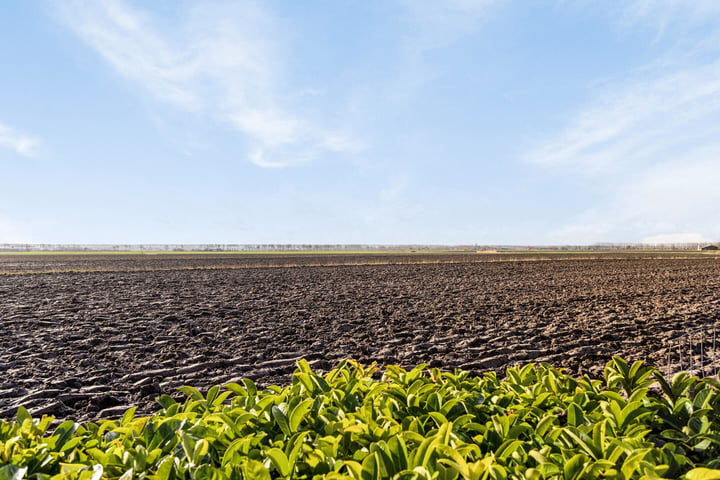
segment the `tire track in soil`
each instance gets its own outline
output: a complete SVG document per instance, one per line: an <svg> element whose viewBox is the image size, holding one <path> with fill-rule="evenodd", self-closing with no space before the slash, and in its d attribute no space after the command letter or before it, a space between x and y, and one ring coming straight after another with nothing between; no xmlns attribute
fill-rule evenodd
<svg viewBox="0 0 720 480"><path fill-rule="evenodd" d="M333 259L338 265L304 267L298 263L316 264L328 260L315 257L268 259L274 267L282 260L298 268L235 268L247 258L219 258L130 258L114 263L114 258L81 258L87 269L117 267L113 270L0 276L0 418L11 418L20 404L36 415L45 413L81 421L117 416L128 407L137 405L141 414L156 409L155 398L162 393L177 395L175 388L187 384L202 388L250 377L261 385L287 382L298 358L307 358L318 369L327 369L341 359L350 357L365 363L412 365L425 363L445 369L462 368L478 373L527 362L547 361L570 371L598 376L612 354L660 363L665 342L689 328L717 321L720 315L718 260L714 257L685 258L563 259L477 262L477 256L453 256L450 263L409 263L401 255L384 265L355 265L368 257ZM182 271L177 265L213 268ZM33 260L24 260L26 268L33 268Z"/></svg>

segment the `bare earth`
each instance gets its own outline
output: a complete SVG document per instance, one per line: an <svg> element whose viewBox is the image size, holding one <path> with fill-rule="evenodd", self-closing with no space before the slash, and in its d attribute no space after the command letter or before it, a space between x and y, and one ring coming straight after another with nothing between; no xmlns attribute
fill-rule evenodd
<svg viewBox="0 0 720 480"><path fill-rule="evenodd" d="M636 254L592 255L396 255L264 255L0 256L0 418L11 418L20 404L34 413L85 421L116 416L131 405L144 414L157 408L153 398L187 384L202 388L250 377L262 385L288 382L296 361L304 357L322 371L344 358L407 366L425 363L445 369L462 368L479 373L521 363L547 361L575 373L599 376L606 361L616 354L666 367L668 341L695 327L720 323L720 255L657 256Z"/></svg>

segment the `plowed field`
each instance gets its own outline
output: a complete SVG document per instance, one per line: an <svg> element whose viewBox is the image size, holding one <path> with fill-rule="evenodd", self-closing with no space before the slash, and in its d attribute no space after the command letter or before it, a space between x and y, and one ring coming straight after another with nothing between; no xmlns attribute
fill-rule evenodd
<svg viewBox="0 0 720 480"><path fill-rule="evenodd" d="M12 417L20 404L34 413L83 420L112 417L132 405L147 413L155 408L154 398L186 384L202 388L250 377L260 384L288 382L296 360L305 357L318 369L326 369L342 358L407 366L425 363L448 370L459 367L480 373L518 363L547 361L576 373L598 376L609 357L620 354L630 360L643 359L665 368L667 341L698 326L715 324L720 318L720 255L653 256L635 255L407 255L267 255L0 256L0 418Z"/></svg>

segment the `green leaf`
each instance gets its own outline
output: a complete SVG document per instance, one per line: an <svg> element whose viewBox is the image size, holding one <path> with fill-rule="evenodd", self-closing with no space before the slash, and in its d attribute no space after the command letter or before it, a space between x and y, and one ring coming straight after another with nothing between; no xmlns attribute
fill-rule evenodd
<svg viewBox="0 0 720 480"><path fill-rule="evenodd" d="M80 444L83 440L83 438L79 437L72 437L66 442L65 442L59 450L61 452L67 452L73 449Z"/></svg>
<svg viewBox="0 0 720 480"><path fill-rule="evenodd" d="M202 461L203 457L207 454L209 449L209 443L204 437L196 442L193 450L192 459L192 463L195 465L199 465Z"/></svg>
<svg viewBox="0 0 720 480"><path fill-rule="evenodd" d="M587 456L581 453L578 453L568 460L565 464L563 472L564 472L564 480L570 480L578 478L582 478L582 475L585 465L589 460Z"/></svg>
<svg viewBox="0 0 720 480"><path fill-rule="evenodd" d="M245 386L246 391L248 396L255 396L259 393L255 384L251 379L247 378L243 378L242 381Z"/></svg>
<svg viewBox="0 0 720 480"><path fill-rule="evenodd" d="M641 468L641 463L651 450L647 448L645 449L637 449L631 450L627 457L622 464L621 471L625 478L631 478L635 472L637 472Z"/></svg>
<svg viewBox="0 0 720 480"><path fill-rule="evenodd" d="M6 465L0 468L0 480L19 480L23 479L27 471L27 467L20 467L13 465Z"/></svg>
<svg viewBox="0 0 720 480"><path fill-rule="evenodd" d="M297 379L306 391L313 392L315 385L312 380L311 375L300 371L298 371L293 374L293 380Z"/></svg>
<svg viewBox="0 0 720 480"><path fill-rule="evenodd" d="M320 376L315 374L311 374L311 379L315 385L320 391L324 393L328 393L331 389L331 388L325 379L324 379Z"/></svg>
<svg viewBox="0 0 720 480"><path fill-rule="evenodd" d="M249 479L256 480L271 480L270 474L267 468L259 461L253 459L249 459L243 466L244 477Z"/></svg>
<svg viewBox="0 0 720 480"><path fill-rule="evenodd" d="M586 420L582 410L576 403L572 402L567 406L567 419L568 425L577 426L585 424Z"/></svg>
<svg viewBox="0 0 720 480"><path fill-rule="evenodd" d="M430 411L429 413L428 411L428 416L432 418L437 426L440 428L444 425L448 423L448 419L442 413L435 411Z"/></svg>
<svg viewBox="0 0 720 480"><path fill-rule="evenodd" d="M135 412L137 409L137 407L132 407L125 411L120 421L120 425L128 425L134 417Z"/></svg>
<svg viewBox="0 0 720 480"><path fill-rule="evenodd" d="M284 477L288 477L292 473L293 467L284 452L278 448L271 448L265 452L266 455L271 461L280 474L280 475Z"/></svg>
<svg viewBox="0 0 720 480"><path fill-rule="evenodd" d="M525 443L525 441L508 439L504 442L498 448L495 453L496 458L504 462L507 458L520 449Z"/></svg>
<svg viewBox="0 0 720 480"><path fill-rule="evenodd" d="M187 459L191 462L193 462L193 454L195 450L195 440L188 434L180 431L180 442L185 455Z"/></svg>
<svg viewBox="0 0 720 480"><path fill-rule="evenodd" d="M297 363L297 370L302 373L310 375L313 374L312 370L308 362L305 358L301 358Z"/></svg>
<svg viewBox="0 0 720 480"><path fill-rule="evenodd" d="M292 409L288 418L289 429L292 433L298 431L299 426L306 414L310 409L313 405L314 401L312 398L307 398L301 402Z"/></svg>
<svg viewBox="0 0 720 480"><path fill-rule="evenodd" d="M595 458L597 459L604 458L606 452L605 447L606 443L607 419L604 419L597 423L593 426L592 435L592 444L594 447L594 451L598 454Z"/></svg>
<svg viewBox="0 0 720 480"><path fill-rule="evenodd" d="M602 450L601 446L595 445L593 439L583 432L569 427L565 429L563 433L568 436L590 456L597 460L602 458Z"/></svg>
<svg viewBox="0 0 720 480"><path fill-rule="evenodd" d="M695 468L686 473L685 479L689 480L720 480L720 470L715 469L701 468Z"/></svg>
<svg viewBox="0 0 720 480"><path fill-rule="evenodd" d="M92 466L92 469L84 469L84 471L81 471L78 480L101 480L102 476L103 476L104 470L102 465L97 464Z"/></svg>
<svg viewBox="0 0 720 480"><path fill-rule="evenodd" d="M362 463L362 469L361 476L362 480L379 480L382 478L381 467L381 461L377 453L378 452L372 452L365 457Z"/></svg>
<svg viewBox="0 0 720 480"><path fill-rule="evenodd" d="M188 397L188 398L197 401L201 401L206 399L202 394L197 388L190 386L182 386L176 389Z"/></svg>
<svg viewBox="0 0 720 480"><path fill-rule="evenodd" d="M557 416L550 413L546 413L537 424L535 430L535 434L541 437L545 437L546 433L551 430L551 429L555 424L557 420Z"/></svg>
<svg viewBox="0 0 720 480"><path fill-rule="evenodd" d="M273 417L281 430L285 435L290 436L292 433L287 417L283 411L279 406L273 405L271 411Z"/></svg>
<svg viewBox="0 0 720 480"><path fill-rule="evenodd" d="M643 403L639 401L635 401L629 403L624 407L620 413L620 421L619 426L624 429L632 423L643 417L651 414L651 412L643 407Z"/></svg>
<svg viewBox="0 0 720 480"><path fill-rule="evenodd" d="M362 465L358 462L353 460L342 460L339 464L339 468L345 467L351 477L358 480L362 479L362 473L363 469Z"/></svg>
<svg viewBox="0 0 720 480"><path fill-rule="evenodd" d="M427 468L429 465L435 449L434 447L436 443L439 443L436 438L433 437L424 439L417 449L412 454L411 462L409 466L412 467L422 467Z"/></svg>
<svg viewBox="0 0 720 480"><path fill-rule="evenodd" d="M154 480L169 480L173 478L173 474L175 469L176 458L168 456L159 462L157 468L155 475L151 476Z"/></svg>
<svg viewBox="0 0 720 480"><path fill-rule="evenodd" d="M295 464L302 450L304 444L305 438L311 433L307 431L303 431L294 435L288 442L286 448L285 452L287 457L291 464Z"/></svg>
<svg viewBox="0 0 720 480"><path fill-rule="evenodd" d="M392 454L388 445L385 441L381 440L381 441L371 444L370 449L371 453L376 453L381 464L384 468L384 475L385 477L393 475L397 471L402 470L399 468L396 469Z"/></svg>
<svg viewBox="0 0 720 480"><path fill-rule="evenodd" d="M221 464L224 466L232 464L236 457L240 457L247 456L253 445L253 442L257 440L254 435L239 438L233 441L226 449L221 460Z"/></svg>
<svg viewBox="0 0 720 480"><path fill-rule="evenodd" d="M220 387L218 386L214 386L207 390L208 391L205 398L208 403L208 404L213 405L218 396L220 392Z"/></svg>
<svg viewBox="0 0 720 480"><path fill-rule="evenodd" d="M119 478L118 480L132 480L133 478L134 470L131 468L123 473Z"/></svg>
<svg viewBox="0 0 720 480"><path fill-rule="evenodd" d="M21 406L19 406L16 415L16 420L19 425L23 425L23 423L27 420L31 420L32 422L32 418L31 416L25 407Z"/></svg>
<svg viewBox="0 0 720 480"><path fill-rule="evenodd" d="M161 405L162 408L167 409L168 409L174 405L177 405L177 402L171 397L168 395L164 394L159 396L156 400L157 403Z"/></svg>
<svg viewBox="0 0 720 480"><path fill-rule="evenodd" d="M404 470L408 468L408 453L407 446L402 436L397 435L392 437L388 441L388 448L390 451L395 465L398 470Z"/></svg>
<svg viewBox="0 0 720 480"><path fill-rule="evenodd" d="M438 459L438 463L446 465L452 468L465 478L471 478L470 469L466 460L457 450L449 446L444 445L440 445L436 448L447 458L442 458Z"/></svg>

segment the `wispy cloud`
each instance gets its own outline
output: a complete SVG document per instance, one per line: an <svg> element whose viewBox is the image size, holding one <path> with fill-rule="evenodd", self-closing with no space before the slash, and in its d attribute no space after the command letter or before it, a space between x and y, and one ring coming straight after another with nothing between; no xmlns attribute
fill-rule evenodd
<svg viewBox="0 0 720 480"><path fill-rule="evenodd" d="M620 15L617 20L625 27L633 27L640 24L648 25L655 29L657 34L661 36L674 27L684 28L697 26L698 24L713 23L720 14L720 3L715 0L694 0L690 2L683 0L629 0L620 4Z"/></svg>
<svg viewBox="0 0 720 480"><path fill-rule="evenodd" d="M577 175L580 181L589 181L606 197L603 205L579 214L555 234L561 242L577 239L582 242L621 239L639 241L645 238L681 238L689 232L699 238L720 237L720 223L715 219L716 206L720 200L720 108L720 62L717 58L718 47L707 39L720 36L720 28L714 27L697 34L673 35L686 48L680 49L674 44L652 62L600 85L591 95L594 99L571 114L565 129L546 138L524 153L525 159L548 168ZM629 28L640 23L652 26L661 34L663 30L691 25L713 18L717 26L720 19L720 2L679 2L671 0L646 1L638 0L624 3L623 25Z"/></svg>
<svg viewBox="0 0 720 480"><path fill-rule="evenodd" d="M619 22L626 28L634 28L639 24L665 29L675 26L689 27L704 22L714 26L708 30L673 37L685 47L679 52L673 45L653 62L599 86L592 102L573 114L564 131L536 145L526 153L526 158L540 164L565 168L570 167L591 174L626 171L640 165L662 161L664 156L720 141L717 134L720 130L720 64L717 55L720 51L716 44L706 41L720 35L720 2L709 0L687 2L680 0L629 0L619 4Z"/></svg>
<svg viewBox="0 0 720 480"><path fill-rule="evenodd" d="M403 100L416 98L420 90L437 79L441 74L441 67L433 64L429 57L433 51L451 47L477 32L489 17L492 7L501 2L497 0L458 0L430 1L398 0L402 13L402 20L398 28L400 32L398 47L398 72L394 80L394 92L391 97Z"/></svg>
<svg viewBox="0 0 720 480"><path fill-rule="evenodd" d="M639 79L624 80L616 84L606 85L595 101L577 114L564 132L527 152L526 157L531 161L544 165L565 168L569 167L588 174L611 173L656 162L660 156L680 152L695 145L720 142L720 61L707 64L680 66L670 69L666 66L651 68Z"/></svg>
<svg viewBox="0 0 720 480"><path fill-rule="evenodd" d="M31 157L36 154L40 144L40 140L37 138L26 134L4 124L0 123L0 148L7 148L14 151L19 155Z"/></svg>
<svg viewBox="0 0 720 480"><path fill-rule="evenodd" d="M296 113L282 101L291 95L282 89L281 40L281 29L274 18L257 4L248 2L197 4L165 22L119 0L77 0L59 3L60 18L122 76L141 86L155 98L189 112L222 122L248 137L254 144L248 156L256 165L280 167L311 161L324 152L355 152L363 146L360 141L348 135L325 128L316 121Z"/></svg>
<svg viewBox="0 0 720 480"><path fill-rule="evenodd" d="M406 48L420 52L436 48L446 47L457 41L466 35L473 33L487 16L489 8L494 4L498 3L498 0L447 0L439 2L431 2L411 0L400 0L400 2L409 13L413 26L406 40Z"/></svg>

